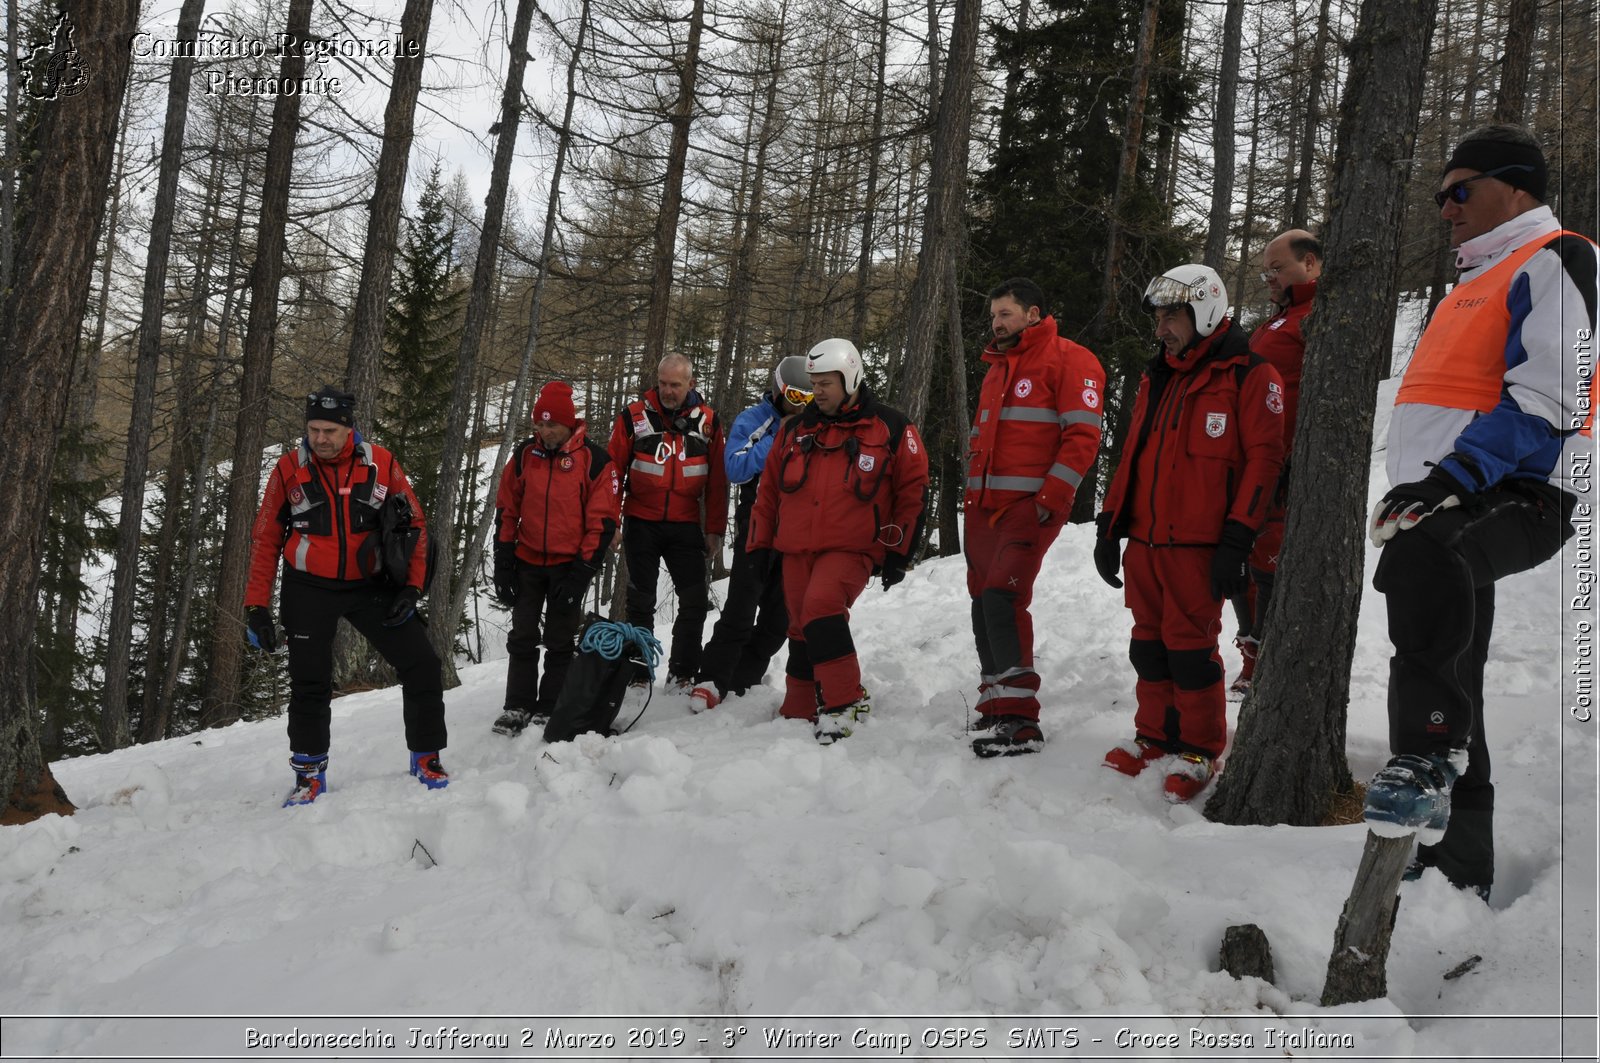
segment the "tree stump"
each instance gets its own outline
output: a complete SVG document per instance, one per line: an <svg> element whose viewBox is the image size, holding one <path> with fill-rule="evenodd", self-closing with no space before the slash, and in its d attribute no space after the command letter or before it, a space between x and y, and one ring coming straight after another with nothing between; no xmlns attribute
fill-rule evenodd
<svg viewBox="0 0 1600 1063"><path fill-rule="evenodd" d="M1269 942L1264 932L1254 924L1229 926L1224 935L1220 952L1220 960L1222 969L1237 979L1253 976L1270 983L1274 981L1274 969Z"/></svg>
<svg viewBox="0 0 1600 1063"><path fill-rule="evenodd" d="M1380 837L1369 830L1358 871L1340 917L1320 1004L1325 1007L1387 996L1386 963L1398 908L1398 888L1410 855L1414 836L1410 834L1395 838Z"/></svg>

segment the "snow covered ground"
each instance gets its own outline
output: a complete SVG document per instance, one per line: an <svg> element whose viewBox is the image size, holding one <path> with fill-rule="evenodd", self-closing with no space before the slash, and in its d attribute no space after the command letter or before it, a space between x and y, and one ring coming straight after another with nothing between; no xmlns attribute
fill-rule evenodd
<svg viewBox="0 0 1600 1063"><path fill-rule="evenodd" d="M1127 610L1093 573L1089 527L1070 527L1045 561L1035 608L1047 747L1037 756L979 762L963 735L976 680L961 559L924 563L892 594L870 585L851 620L874 706L871 722L838 746L818 748L805 725L777 719L781 661L764 687L700 717L660 690L632 733L546 747L532 734L510 741L489 731L502 701L504 658L462 670L463 685L448 694L450 788L431 793L406 776L397 689L338 699L327 797L302 810L278 807L291 782L281 718L57 764L54 770L80 812L0 830L0 1013L4 1020L4 1057L307 1059L341 1057L1180 1058L1466 1059L1595 1058L1596 725L1568 714L1584 614L1568 608L1580 549L1500 586L1487 713L1499 787L1498 880L1489 906L1431 874L1404 887L1385 999L1331 1010L1317 1007L1329 950L1362 844L1363 828L1223 827L1161 799L1159 773L1129 780L1097 766L1107 747L1132 733ZM1384 619L1369 577L1356 656L1347 746L1353 772L1367 778L1386 758ZM1216 955L1225 927L1259 923L1273 946L1275 984L1220 974Z"/></svg>

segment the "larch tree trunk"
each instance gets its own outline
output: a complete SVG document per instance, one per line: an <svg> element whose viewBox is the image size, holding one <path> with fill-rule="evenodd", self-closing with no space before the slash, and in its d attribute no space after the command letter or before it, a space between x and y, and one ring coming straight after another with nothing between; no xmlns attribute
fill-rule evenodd
<svg viewBox="0 0 1600 1063"><path fill-rule="evenodd" d="M378 414L380 368L387 310L410 152L413 139L415 110L420 89L433 0L407 0L400 24L399 39L416 44L420 55L411 59L397 52L385 115L384 133L375 178L359 283L355 302L345 376L346 388L365 405L364 417L370 423Z"/></svg>
<svg viewBox="0 0 1600 1063"><path fill-rule="evenodd" d="M1305 110L1293 200L1290 213L1290 228L1308 228L1308 215L1318 129L1321 123L1321 102L1322 88L1325 77L1330 26L1330 0L1321 0L1319 10Z"/></svg>
<svg viewBox="0 0 1600 1063"><path fill-rule="evenodd" d="M705 21L705 0L693 0L688 26L688 35L684 54L676 64L679 72L677 97L668 119L672 129L660 208L656 220L652 275L641 368L641 381L650 382L665 351L672 288L677 235L682 206L682 195L691 127L696 110L696 96L702 35Z"/></svg>
<svg viewBox="0 0 1600 1063"><path fill-rule="evenodd" d="M1507 16L1507 30L1500 82L1498 86L1492 121L1498 123L1523 124L1526 109L1527 89L1538 11L1537 0L1510 0Z"/></svg>
<svg viewBox="0 0 1600 1063"><path fill-rule="evenodd" d="M566 73L566 99L549 186L538 261L530 298L528 329L511 398L507 408L506 423L492 468L489 489L469 542L463 572L469 574L475 572L482 560L486 544L493 531L498 471L504 468L518 439L513 422L521 417L525 409L541 334L543 300L552 258L563 179L572 140L572 121L577 93L576 78L584 53L584 40L589 28L591 11L590 0L582 0L578 27ZM471 579L464 578L458 583L452 603L451 616L461 616ZM586 421L595 427L597 443L600 427L606 423L595 418L593 409L588 409Z"/></svg>
<svg viewBox="0 0 1600 1063"><path fill-rule="evenodd" d="M1304 379L1278 582L1264 623L1273 636L1263 643L1252 687L1243 707L1228 767L1204 812L1209 819L1229 823L1315 825L1325 817L1333 794L1351 785L1344 745L1350 677L1363 584L1365 510L1377 383L1389 358L1405 186L1414 145L1437 0L1365 0L1350 51L1350 68L1337 144L1334 192L1324 247L1334 268L1324 273L1307 326Z"/></svg>
<svg viewBox="0 0 1600 1063"><path fill-rule="evenodd" d="M965 207L966 173L981 10L981 0L957 0L949 47L935 112L928 188L917 271L908 304L906 334L896 403L913 423L921 423L926 409L951 261L960 255L961 215Z"/></svg>
<svg viewBox="0 0 1600 1063"><path fill-rule="evenodd" d="M523 78L530 57L527 46L535 3L531 0L518 0L510 44L507 76L501 102L497 142L470 295L463 323L450 409L440 462L442 472L429 513L430 534L438 538L440 557L430 594L433 603L444 603L443 615L433 616L429 636L440 659L447 689L459 684L453 664L455 633L460 613L455 608L456 560L453 554L460 480L456 472L462 464L480 349L488 323L501 242L510 171L515 152L523 110Z"/></svg>
<svg viewBox="0 0 1600 1063"><path fill-rule="evenodd" d="M138 27L138 0L118 2L67 0L60 9L75 31L75 45L62 80L76 92L41 101L38 153L28 174L28 215L16 240L13 285L0 296L0 452L0 482L7 484L7 504L0 507L0 570L9 574L0 584L0 774L9 795L0 823L21 823L51 812L69 813L74 809L45 764L39 745L34 642L46 512L57 443L56 431L65 415L74 355L86 307L112 165L117 123L129 76L132 38Z"/></svg>
<svg viewBox="0 0 1600 1063"><path fill-rule="evenodd" d="M1257 196L1257 164L1260 146L1262 114L1262 48L1257 47L1252 84L1252 123L1245 183L1243 212L1240 230L1240 251L1238 280L1232 294L1236 305L1243 305L1252 268L1251 246L1256 220ZM1263 33L1263 20L1258 16L1257 40L1261 40Z"/></svg>
<svg viewBox="0 0 1600 1063"><path fill-rule="evenodd" d="M865 342L874 230L883 140L884 107L887 82L888 33L890 17L888 0L881 0L878 24L872 118L868 141L865 147L867 154L867 173L861 211L861 233L857 264L856 286L853 298L850 339L860 348ZM1023 18L1025 22L1028 0L1023 0Z"/></svg>
<svg viewBox="0 0 1600 1063"><path fill-rule="evenodd" d="M256 252L250 275L251 300L244 339L239 399L226 504L226 520L216 594L211 658L203 693L200 722L203 727L226 726L240 717L239 680L245 637L242 605L248 573L254 517L259 504L260 480L279 307L278 292L282 277L291 171L299 120L301 96L297 93L276 96L264 167ZM291 0L284 32L298 41L308 40L312 0ZM281 81L299 80L304 74L305 58L301 48L285 48L278 73Z"/></svg>
<svg viewBox="0 0 1600 1063"><path fill-rule="evenodd" d="M6 79L5 142L5 158L0 163L0 294L11 287L14 259L16 192L18 177L15 161L20 151L17 120L19 77L9 75ZM19 71L18 55L19 7L17 0L6 0L6 50L8 71Z"/></svg>
<svg viewBox="0 0 1600 1063"><path fill-rule="evenodd" d="M127 708L133 615L143 529L145 492L165 311L168 264L194 61L193 55L181 55L172 61L156 190L147 249L131 411L122 481L117 543L113 564L113 582L100 731L102 748L115 749L129 745L132 739ZM178 40L192 41L197 38L205 0L184 0L178 19Z"/></svg>
<svg viewBox="0 0 1600 1063"><path fill-rule="evenodd" d="M1150 64L1157 26L1158 0L1145 0L1130 87L1128 115L1124 128L1122 149L1109 212L1106 255L1102 278L1101 309L1094 319L1092 347L1103 348L1115 307L1125 241L1121 216L1123 205L1135 183L1150 76Z"/></svg>
<svg viewBox="0 0 1600 1063"><path fill-rule="evenodd" d="M1227 0L1213 135L1213 183L1207 233L1202 262L1220 272L1225 263L1232 210L1235 169L1235 124L1240 63L1244 0Z"/></svg>

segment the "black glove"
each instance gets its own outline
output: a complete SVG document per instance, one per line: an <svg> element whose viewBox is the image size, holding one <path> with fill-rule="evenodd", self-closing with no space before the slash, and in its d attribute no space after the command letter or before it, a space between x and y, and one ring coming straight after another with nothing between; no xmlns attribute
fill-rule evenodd
<svg viewBox="0 0 1600 1063"><path fill-rule="evenodd" d="M885 592L904 580L909 559L904 555L890 552L886 555L882 565L882 586Z"/></svg>
<svg viewBox="0 0 1600 1063"><path fill-rule="evenodd" d="M269 608L262 606L251 606L246 608L246 613L248 629L247 636L250 645L267 654L277 653L279 645L274 620Z"/></svg>
<svg viewBox="0 0 1600 1063"><path fill-rule="evenodd" d="M597 567L586 560L579 558L565 565L566 571L552 583L551 594L551 605L564 610L575 609L581 605Z"/></svg>
<svg viewBox="0 0 1600 1063"><path fill-rule="evenodd" d="M1123 588L1123 582L1118 575L1121 562L1121 540L1111 535L1110 527L1112 514L1104 511L1096 517L1096 539L1093 552L1094 564L1102 580L1113 588Z"/></svg>
<svg viewBox="0 0 1600 1063"><path fill-rule="evenodd" d="M754 574L764 581L769 579L778 566L780 555L774 550L770 548L753 548L746 551Z"/></svg>
<svg viewBox="0 0 1600 1063"><path fill-rule="evenodd" d="M1424 479L1394 486L1378 503L1373 514L1369 533L1373 546L1381 546L1398 532L1408 530L1424 519L1442 510L1458 506L1473 495L1451 475L1435 465Z"/></svg>
<svg viewBox="0 0 1600 1063"><path fill-rule="evenodd" d="M1237 521L1227 520L1223 525L1218 545L1212 559L1210 579L1211 596L1221 601L1244 594L1249 588L1248 560L1256 533Z"/></svg>
<svg viewBox="0 0 1600 1063"><path fill-rule="evenodd" d="M493 574L494 594L497 601L506 606L514 605L519 593L519 582L516 569L515 542L497 542L494 547L494 570Z"/></svg>
<svg viewBox="0 0 1600 1063"><path fill-rule="evenodd" d="M393 602L383 622L384 627L397 627L403 625L415 614L421 591L414 587L407 586L396 592Z"/></svg>

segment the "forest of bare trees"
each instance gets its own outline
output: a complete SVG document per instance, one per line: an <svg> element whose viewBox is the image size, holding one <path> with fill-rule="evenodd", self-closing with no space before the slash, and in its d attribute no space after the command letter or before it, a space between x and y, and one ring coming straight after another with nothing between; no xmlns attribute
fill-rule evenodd
<svg viewBox="0 0 1600 1063"><path fill-rule="evenodd" d="M1374 0L523 0L501 5L323 0L183 5L173 12L68 0L77 53L51 71L57 4L10 4L0 232L2 479L20 486L0 537L0 778L35 785L49 761L282 712L282 663L244 652L243 573L264 470L300 437L303 395L326 381L357 391L360 417L413 475L444 557L428 602L435 641L448 660L473 658L472 612L491 516L479 490L525 422L530 392L552 376L572 381L590 423L604 427L669 351L692 357L706 398L730 416L757 395L773 362L834 334L852 337L865 353L873 386L921 422L935 463L929 553L955 554L968 400L987 323L984 291L1008 275L1037 277L1064 332L1098 352L1112 378L1101 474L1110 468L1149 335L1137 298L1149 276L1181 261L1206 261L1220 270L1247 325L1266 312L1257 259L1267 239L1292 224L1327 233L1343 127L1352 43ZM1552 161L1552 205L1568 229L1596 232L1595 0L1437 0L1412 150L1394 161L1397 289L1436 302L1454 274L1431 195L1454 138L1492 119L1524 122L1540 136ZM385 672L356 639L338 654L341 689L385 683ZM170 43L265 41L261 54L175 58ZM324 81L324 90L292 93L219 91L216 70L229 81ZM50 94L50 79L81 71L87 87ZM1095 493L1084 487L1075 519L1092 514Z"/></svg>

